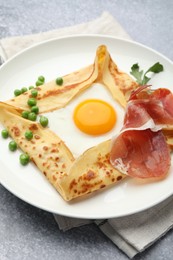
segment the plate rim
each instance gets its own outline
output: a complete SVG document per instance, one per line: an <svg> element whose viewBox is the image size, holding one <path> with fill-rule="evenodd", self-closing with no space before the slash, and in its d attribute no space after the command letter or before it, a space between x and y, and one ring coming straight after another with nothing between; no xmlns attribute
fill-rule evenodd
<svg viewBox="0 0 173 260"><path fill-rule="evenodd" d="M0 70L10 62L12 62L10 61L19 57L17 56L23 55L24 53L29 51L42 45L45 45L51 42L62 40L66 39L65 40L73 38L102 38L111 39L128 43L134 45L139 46L153 52L154 53L160 56L169 62L173 64L173 61L160 52L153 48L144 44L131 39L127 39L110 35L98 34L71 34L64 36L54 37L50 39L45 40L35 43L32 44L32 45L25 48L17 53L13 55L9 58L0 66Z"/></svg>

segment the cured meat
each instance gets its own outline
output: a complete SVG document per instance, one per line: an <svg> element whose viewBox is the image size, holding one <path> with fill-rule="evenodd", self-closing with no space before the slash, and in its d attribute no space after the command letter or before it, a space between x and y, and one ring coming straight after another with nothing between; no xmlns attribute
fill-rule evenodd
<svg viewBox="0 0 173 260"><path fill-rule="evenodd" d="M136 110L134 111L141 110L145 110L145 119L146 117L146 113L148 113L148 118L150 117L154 120L155 124L160 124L165 125L163 124L169 125L173 125L173 95L170 90L164 88L160 88L154 91L149 89L148 91L143 87L147 88L147 86L142 86L132 93L131 98L130 96L129 102L127 108L127 112L131 109ZM125 121L128 114L126 112ZM143 114L141 114L142 118Z"/></svg>
<svg viewBox="0 0 173 260"><path fill-rule="evenodd" d="M169 169L170 165L170 153L162 131L154 132L149 129L145 130L140 131L136 130L126 131L120 134L114 141L111 152L111 164L121 172L129 175L133 177L143 178L160 177L164 177L167 173Z"/></svg>
<svg viewBox="0 0 173 260"><path fill-rule="evenodd" d="M141 126L143 130L147 128L149 128L154 129L156 126L154 121L148 112L143 105L139 102L131 102L128 105L124 119L124 122L123 129L133 128L134 129L141 128Z"/></svg>
<svg viewBox="0 0 173 260"><path fill-rule="evenodd" d="M152 91L146 86L142 86L132 93L129 100L126 110L123 127L119 135L113 141L110 156L110 160L113 166L121 172L131 176L141 178L164 177L168 172L170 166L171 160L169 148L166 142L166 139L161 130L166 125L173 125L173 95L168 89L159 89Z"/></svg>

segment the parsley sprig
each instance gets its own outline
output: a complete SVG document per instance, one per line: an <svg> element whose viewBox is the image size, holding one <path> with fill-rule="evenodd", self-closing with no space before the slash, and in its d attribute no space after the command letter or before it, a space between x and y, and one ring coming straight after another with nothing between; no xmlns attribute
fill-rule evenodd
<svg viewBox="0 0 173 260"><path fill-rule="evenodd" d="M150 72L151 73L158 73L163 71L164 70L163 65L158 62L156 63L152 66L144 73L144 71L142 70L140 70L140 68L138 64L138 63L132 65L130 73L132 75L135 77L138 84L143 85L147 84L148 82L151 78L150 76L149 78L147 74Z"/></svg>

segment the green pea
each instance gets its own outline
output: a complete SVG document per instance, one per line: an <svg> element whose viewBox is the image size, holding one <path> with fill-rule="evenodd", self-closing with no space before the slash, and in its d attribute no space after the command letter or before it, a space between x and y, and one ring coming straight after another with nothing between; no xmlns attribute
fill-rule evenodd
<svg viewBox="0 0 173 260"><path fill-rule="evenodd" d="M30 112L28 115L28 119L32 121L36 121L37 117L37 116L34 112Z"/></svg>
<svg viewBox="0 0 173 260"><path fill-rule="evenodd" d="M30 90L36 88L33 86L29 86L28 90L29 89Z"/></svg>
<svg viewBox="0 0 173 260"><path fill-rule="evenodd" d="M39 86L43 85L44 82L39 80L37 80L35 84L37 85L35 86Z"/></svg>
<svg viewBox="0 0 173 260"><path fill-rule="evenodd" d="M15 151L17 148L17 143L14 141L10 141L8 146L10 151Z"/></svg>
<svg viewBox="0 0 173 260"><path fill-rule="evenodd" d="M21 154L19 158L20 162L23 166L27 165L29 163L30 159L29 155L25 153Z"/></svg>
<svg viewBox="0 0 173 260"><path fill-rule="evenodd" d="M39 107L37 106L32 106L31 108L31 112L35 112L33 113L37 114L39 113Z"/></svg>
<svg viewBox="0 0 173 260"><path fill-rule="evenodd" d="M28 89L25 87L24 86L21 90L22 93L27 92Z"/></svg>
<svg viewBox="0 0 173 260"><path fill-rule="evenodd" d="M63 83L63 78L62 77L58 77L56 80L56 84L61 86Z"/></svg>
<svg viewBox="0 0 173 260"><path fill-rule="evenodd" d="M30 112L28 111L22 111L22 114L21 114L23 118L28 119L28 116Z"/></svg>
<svg viewBox="0 0 173 260"><path fill-rule="evenodd" d="M25 132L25 137L27 140L31 140L33 138L33 134L32 131L29 130Z"/></svg>
<svg viewBox="0 0 173 260"><path fill-rule="evenodd" d="M14 95L17 96L21 95L22 93L23 92L19 89L15 89L14 91Z"/></svg>
<svg viewBox="0 0 173 260"><path fill-rule="evenodd" d="M44 76L40 76L39 75L38 80L44 83L45 81L45 80Z"/></svg>
<svg viewBox="0 0 173 260"><path fill-rule="evenodd" d="M45 127L47 126L49 122L48 123L48 118L44 116L41 116L39 121L42 126Z"/></svg>
<svg viewBox="0 0 173 260"><path fill-rule="evenodd" d="M38 93L39 92L35 89L32 89L31 92L32 97L37 97Z"/></svg>
<svg viewBox="0 0 173 260"><path fill-rule="evenodd" d="M27 102L28 105L32 107L33 105L34 107L37 103L37 100L34 98L29 98Z"/></svg>
<svg viewBox="0 0 173 260"><path fill-rule="evenodd" d="M1 132L1 136L5 139L7 139L9 135L8 130L7 129L3 129Z"/></svg>

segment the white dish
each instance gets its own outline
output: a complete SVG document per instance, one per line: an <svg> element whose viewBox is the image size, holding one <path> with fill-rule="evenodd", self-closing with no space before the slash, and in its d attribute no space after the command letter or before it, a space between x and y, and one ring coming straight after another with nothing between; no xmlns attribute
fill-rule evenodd
<svg viewBox="0 0 173 260"><path fill-rule="evenodd" d="M35 206L53 213L71 217L95 219L118 217L135 213L144 210L157 204L169 197L173 192L173 166L171 166L170 173L167 178L161 181L153 182L141 181L128 178L118 184L100 192L96 192L85 198L78 199L70 203L65 202L49 183L39 170L35 166L31 164L26 167L21 166L18 161L20 150L12 154L8 149L8 141L0 138L0 180L2 185L15 195L25 201ZM120 69L128 73L133 64L138 62L141 67L145 70L158 61L164 66L164 72L157 75L150 81L154 88L161 87L165 87L171 89L173 85L173 63L162 55L155 51L140 44L111 37L101 36L88 35L84 36L74 36L51 40L40 44L28 49L11 59L2 66L0 70L0 100L5 100L10 99L13 95L13 89L25 86L33 85L39 75L44 75L47 81L74 71L92 63L93 63L97 47L102 44L106 45L113 59L118 65ZM116 104L119 119L116 130L120 129L123 116L123 110ZM56 123L54 114L50 114L50 125L55 132L60 133L56 129ZM0 126L0 132L4 127Z"/></svg>

